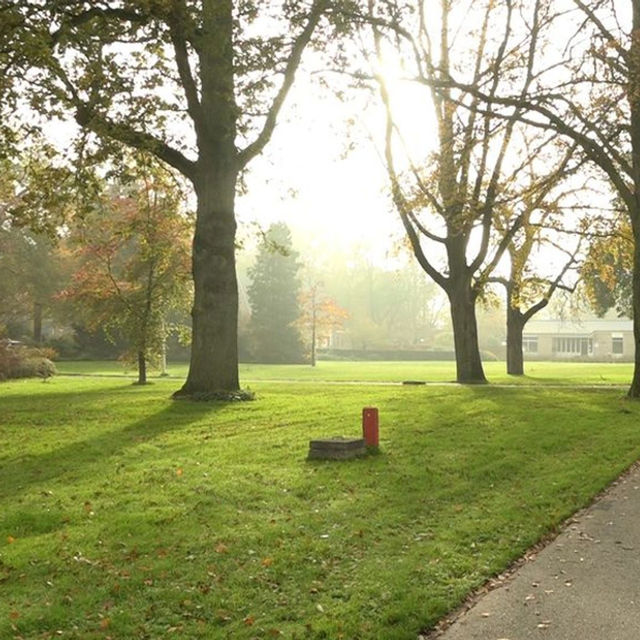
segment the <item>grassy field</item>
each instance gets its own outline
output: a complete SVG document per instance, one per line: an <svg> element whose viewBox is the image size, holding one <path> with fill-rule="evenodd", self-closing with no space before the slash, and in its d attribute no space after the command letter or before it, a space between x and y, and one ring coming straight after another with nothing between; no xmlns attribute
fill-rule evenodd
<svg viewBox="0 0 640 640"><path fill-rule="evenodd" d="M455 381L455 362L348 362L320 361L315 368L305 365L278 365L240 364L241 384L250 384L256 381L342 381L401 382L407 380L434 382ZM488 362L484 364L487 377L491 383L504 384L599 384L605 385L618 384L625 385L630 383L632 375L632 363L587 363L531 362L525 366L526 376L507 376L504 362ZM113 361L96 362L56 362L57 369L63 374L135 375L135 371L125 369L121 363ZM181 363L168 366L170 377L186 378L187 364ZM152 371L150 375L159 375Z"/></svg>
<svg viewBox="0 0 640 640"><path fill-rule="evenodd" d="M57 377L49 382L17 381L0 385L0 638L26 639L59 638L118 640L176 638L414 639L466 596L585 503L640 455L640 404L625 400L620 389L472 387L403 387L256 383L257 401L230 405L169 401L176 380L160 380L144 388L118 378ZM309 438L360 432L360 409L368 404L380 408L381 454L352 462L306 462Z"/></svg>

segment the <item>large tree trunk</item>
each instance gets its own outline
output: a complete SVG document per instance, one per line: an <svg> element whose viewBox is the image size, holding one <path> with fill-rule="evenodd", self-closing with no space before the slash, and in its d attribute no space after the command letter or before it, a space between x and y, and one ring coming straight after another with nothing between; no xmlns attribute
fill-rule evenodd
<svg viewBox="0 0 640 640"><path fill-rule="evenodd" d="M192 265L194 285L194 303L192 311L192 338L190 366L186 383L173 397L186 396L205 399L236 397L239 389L237 344L238 296L235 262L235 246L236 224L234 206L239 165L235 143L237 111L234 94L233 37L233 2L229 0L204 0L200 63L200 74L202 83L200 104L191 104L198 139L199 155L196 175L193 180L197 198L197 214L193 245Z"/></svg>
<svg viewBox="0 0 640 640"><path fill-rule="evenodd" d="M517 309L508 306L507 311L507 373L511 375L524 375L523 352L523 332L525 324L525 320L523 314Z"/></svg>
<svg viewBox="0 0 640 640"><path fill-rule="evenodd" d="M469 284L462 283L448 291L453 329L456 361L457 382L470 384L487 382L483 369L479 350L475 303L475 296Z"/></svg>
<svg viewBox="0 0 640 640"><path fill-rule="evenodd" d="M208 171L206 176L196 187L198 199L196 227L193 244L193 255L194 303L192 311L193 335L189 372L185 384L174 396L205 397L209 394L229 393L239 390L237 342L238 292L235 263L235 245L236 223L234 213L234 204L237 173L231 166L225 170Z"/></svg>

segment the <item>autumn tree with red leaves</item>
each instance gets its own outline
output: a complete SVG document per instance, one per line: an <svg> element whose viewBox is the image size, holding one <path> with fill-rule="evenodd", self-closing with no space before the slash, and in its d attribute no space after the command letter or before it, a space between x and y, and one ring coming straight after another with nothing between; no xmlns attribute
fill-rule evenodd
<svg viewBox="0 0 640 640"><path fill-rule="evenodd" d="M190 241L192 230L191 221L179 212L180 198L169 176L156 170L144 173L129 186L111 190L98 203L94 213L84 218L73 234L78 247L76 251L81 260L81 268L75 273L72 286L63 293L64 297L72 299L91 327L103 327L114 339L117 332L128 340L130 347L125 355L138 363L138 384L146 384L148 360L159 355L164 338L164 318L172 309L186 309L192 298L190 279Z"/></svg>
<svg viewBox="0 0 640 640"><path fill-rule="evenodd" d="M329 337L332 331L342 326L343 322L348 318L348 312L342 308L332 299L322 294L320 283L314 283L300 295L300 305L302 312L297 324L309 337L310 355L310 365L316 367L316 350L318 339L322 337Z"/></svg>

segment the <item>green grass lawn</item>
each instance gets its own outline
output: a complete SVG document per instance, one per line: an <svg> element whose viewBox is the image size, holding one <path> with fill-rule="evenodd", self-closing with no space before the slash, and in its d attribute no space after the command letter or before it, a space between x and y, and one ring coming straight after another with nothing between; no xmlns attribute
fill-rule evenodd
<svg viewBox="0 0 640 640"><path fill-rule="evenodd" d="M369 362L319 361L316 367L305 365L280 365L240 364L241 384L250 384L256 381L345 381L400 382L407 380L434 382L455 381L455 362ZM486 374L490 382L500 384L618 384L625 385L631 383L633 363L598 363L536 362L527 363L525 367L526 375L522 377L506 375L504 362L488 362L484 364ZM55 363L61 374L135 375L135 370L125 369L121 363L113 361L89 362L77 361ZM170 364L168 370L171 377L184 378L187 372L187 363ZM159 375L152 371L150 375Z"/></svg>
<svg viewBox="0 0 640 640"><path fill-rule="evenodd" d="M57 377L49 382L19 381L0 384L0 638L150 639L185 638L414 639L465 597L590 499L640 455L640 404L625 400L621 389L582 389L531 387L402 387L256 383L257 401L229 405L169 400L175 379L140 388L123 379ZM360 432L360 409L370 404L380 409L381 455L345 462L306 462L309 438Z"/></svg>

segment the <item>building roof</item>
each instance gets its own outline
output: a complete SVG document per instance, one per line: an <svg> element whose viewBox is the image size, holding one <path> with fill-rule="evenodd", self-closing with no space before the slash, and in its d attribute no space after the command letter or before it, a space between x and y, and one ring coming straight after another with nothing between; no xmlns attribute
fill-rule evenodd
<svg viewBox="0 0 640 640"><path fill-rule="evenodd" d="M633 331L633 324L632 320L624 318L617 318L615 319L564 320L557 319L553 320L543 320L531 321L526 324L524 330L524 335L590 335L595 332L601 331L610 332Z"/></svg>

